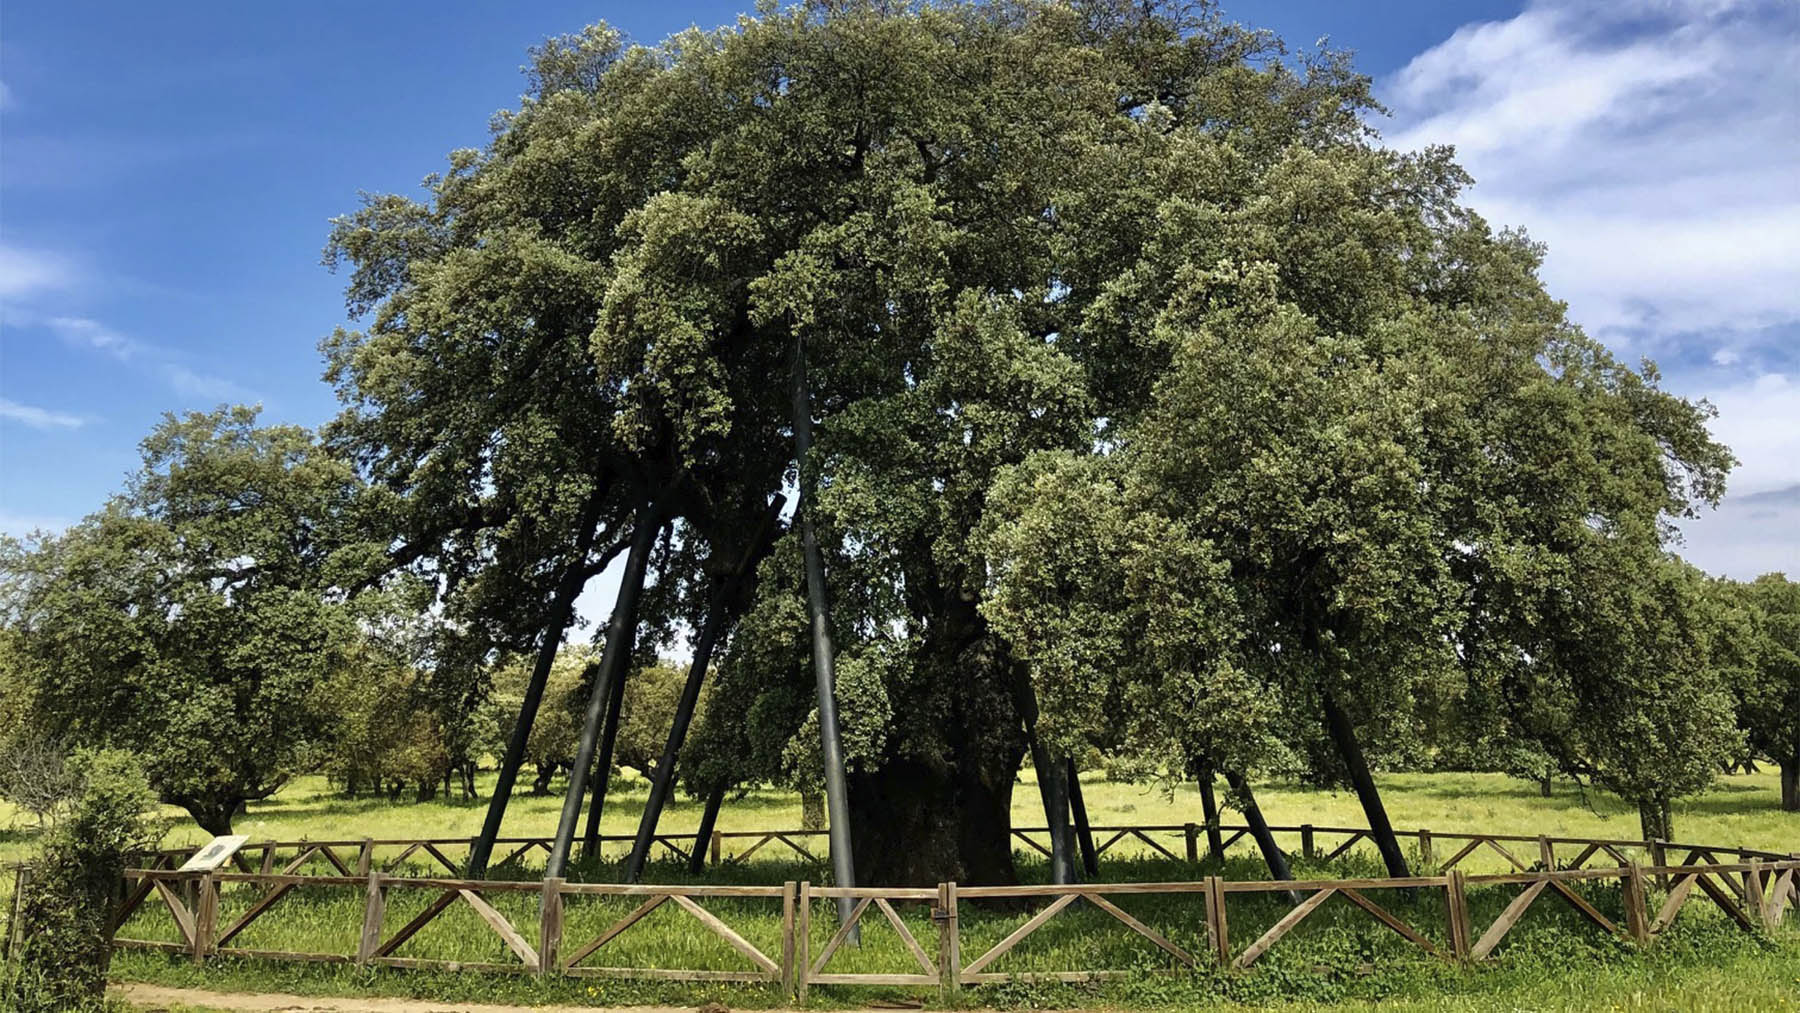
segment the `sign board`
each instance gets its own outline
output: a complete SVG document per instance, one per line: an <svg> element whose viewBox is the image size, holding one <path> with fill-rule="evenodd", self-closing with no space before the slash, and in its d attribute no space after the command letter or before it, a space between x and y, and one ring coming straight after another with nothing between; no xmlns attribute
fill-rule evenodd
<svg viewBox="0 0 1800 1013"><path fill-rule="evenodd" d="M185 872L209 872L219 869L248 841L248 837L244 835L217 836L206 846L190 858L178 871Z"/></svg>

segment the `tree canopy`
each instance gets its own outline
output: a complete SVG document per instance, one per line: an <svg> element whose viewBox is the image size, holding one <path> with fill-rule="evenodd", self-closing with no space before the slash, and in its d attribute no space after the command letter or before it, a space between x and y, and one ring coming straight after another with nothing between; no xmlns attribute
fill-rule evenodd
<svg viewBox="0 0 1800 1013"><path fill-rule="evenodd" d="M1196 758L1251 771L1279 761L1369 789L1366 760L1415 744L1420 682L1450 676L1505 684L1509 707L1527 707L1548 664L1577 665L1553 624L1599 602L1622 565L1644 595L1662 601L1687 579L1644 563L1667 550L1672 521L1718 499L1731 458L1707 433L1709 407L1677 398L1582 334L1535 276L1542 252L1458 203L1467 178L1446 149L1399 153L1380 146L1368 84L1335 52L1292 54L1201 4L983 2L802 4L641 47L600 25L536 49L522 105L499 116L485 148L455 153L425 201L379 196L337 223L328 257L349 267L349 308L371 319L325 346L346 410L329 434L391 499L398 561L436 579L456 614L506 645L555 642L558 589L605 564L635 525L665 526L640 617L652 634L702 622L708 582L740 556L750 518L796 480L785 375L802 345L818 442L806 476L825 557L859 863L878 879L1009 878L1008 802L1018 761L1033 740L1062 755L1097 745L1180 776ZM800 553L792 532L777 544L736 624L688 779L799 779L818 764ZM1607 674L1631 682L1668 658Z"/></svg>

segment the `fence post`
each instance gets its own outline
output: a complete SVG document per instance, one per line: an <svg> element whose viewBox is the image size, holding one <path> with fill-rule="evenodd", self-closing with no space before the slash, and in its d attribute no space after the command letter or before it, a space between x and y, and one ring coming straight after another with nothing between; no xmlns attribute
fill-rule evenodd
<svg viewBox="0 0 1800 1013"><path fill-rule="evenodd" d="M565 881L560 878L547 877L543 880L540 894L539 961L537 972L538 978L546 977L560 970L560 944L563 932L564 918L562 887Z"/></svg>
<svg viewBox="0 0 1800 1013"><path fill-rule="evenodd" d="M1468 961L1471 949L1471 928L1466 898L1465 874L1461 870L1451 869L1446 876L1446 910L1450 940L1454 957L1459 961Z"/></svg>
<svg viewBox="0 0 1800 1013"><path fill-rule="evenodd" d="M807 1001L811 946L810 924L812 903L810 881L803 881L799 884L798 901L798 922L797 929L794 991L798 1005L803 1007Z"/></svg>
<svg viewBox="0 0 1800 1013"><path fill-rule="evenodd" d="M1208 935L1215 958L1222 968L1230 965L1230 947L1221 876L1206 877L1206 911Z"/></svg>
<svg viewBox="0 0 1800 1013"><path fill-rule="evenodd" d="M362 841L359 849L357 866L355 875L359 877L365 877L371 872L373 861L373 842L371 838L365 837Z"/></svg>
<svg viewBox="0 0 1800 1013"><path fill-rule="evenodd" d="M785 881L783 885L783 902L782 923L783 927L781 965L781 987L784 998L793 995L795 972L796 938L796 905L798 884L794 881Z"/></svg>
<svg viewBox="0 0 1800 1013"><path fill-rule="evenodd" d="M1428 871L1435 865L1433 854L1431 831L1427 829L1420 829L1418 833L1421 861L1421 865Z"/></svg>
<svg viewBox="0 0 1800 1013"><path fill-rule="evenodd" d="M270 840L263 846L260 871L264 875L273 874L277 847L277 842Z"/></svg>
<svg viewBox="0 0 1800 1013"><path fill-rule="evenodd" d="M1539 835L1538 844L1540 860L1545 870L1553 872L1557 870L1554 845L1546 835Z"/></svg>
<svg viewBox="0 0 1800 1013"><path fill-rule="evenodd" d="M382 884L382 873L371 871L367 878L364 919L355 960L356 966L365 966L372 959L378 947L385 913L385 888Z"/></svg>
<svg viewBox="0 0 1800 1013"><path fill-rule="evenodd" d="M194 922L194 934L192 950L192 956L194 964L203 964L210 950L216 927L217 915L217 887L211 872L207 872L200 877L197 884L197 897Z"/></svg>
<svg viewBox="0 0 1800 1013"><path fill-rule="evenodd" d="M722 857L722 831L714 830L711 835L709 845L710 861L715 867L720 864Z"/></svg>
<svg viewBox="0 0 1800 1013"><path fill-rule="evenodd" d="M1187 822L1184 827L1186 855L1188 863L1198 863L1198 826L1192 822Z"/></svg>
<svg viewBox="0 0 1800 1013"><path fill-rule="evenodd" d="M5 933L0 939L0 968L9 967L16 949L21 931L21 920L23 909L23 897L29 881L28 865L21 863L14 867L15 877L14 890Z"/></svg>
<svg viewBox="0 0 1800 1013"><path fill-rule="evenodd" d="M1765 899L1764 878L1762 863L1759 859L1748 859L1748 870L1743 875L1744 897L1745 905L1752 909L1749 913L1767 930L1773 930L1775 926L1769 917L1770 912Z"/></svg>
<svg viewBox="0 0 1800 1013"><path fill-rule="evenodd" d="M1635 862L1627 866L1622 884L1622 898L1627 931L1633 941L1641 946L1650 943L1649 920L1646 883L1642 867Z"/></svg>
<svg viewBox="0 0 1800 1013"><path fill-rule="evenodd" d="M937 907L933 914L939 929L938 963L940 980L939 993L940 1003L952 1006L960 997L960 932L955 882L939 884Z"/></svg>
<svg viewBox="0 0 1800 1013"><path fill-rule="evenodd" d="M1661 839L1655 839L1650 842L1650 849L1653 866L1660 868L1667 866L1666 848L1667 842ZM1660 873L1656 876L1658 889L1666 892L1669 888L1669 881L1666 873Z"/></svg>
<svg viewBox="0 0 1800 1013"><path fill-rule="evenodd" d="M1314 826L1308 823L1301 826L1301 834L1302 852L1305 858L1309 860L1316 858L1316 851L1314 837Z"/></svg>

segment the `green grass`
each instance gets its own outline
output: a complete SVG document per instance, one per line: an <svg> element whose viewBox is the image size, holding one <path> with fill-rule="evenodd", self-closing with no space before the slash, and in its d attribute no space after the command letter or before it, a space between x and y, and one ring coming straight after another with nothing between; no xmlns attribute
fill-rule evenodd
<svg viewBox="0 0 1800 1013"><path fill-rule="evenodd" d="M1508 938L1493 964L1466 970L1423 955L1341 899L1332 899L1247 973L1188 972L1169 976L1167 957L1095 908L1077 905L1059 915L992 969L1014 971L1110 968L1137 972L1123 981L1081 986L1002 986L971 991L967 1001L1006 1006L1187 1007L1225 1002L1308 1010L1348 1001L1383 1009L1779 1009L1796 998L1800 943L1792 929L1766 940L1733 929L1703 898L1693 900L1674 929L1643 953L1596 932L1553 897L1544 896ZM381 970L220 959L201 970L166 955L127 951L114 963L115 978L220 989L419 996L468 1001L593 1003L724 1001L734 1007L776 1006L782 999L763 986L665 984ZM1530 784L1487 774L1393 774L1381 778L1389 813L1399 828L1635 838L1636 814L1615 799L1562 786L1547 800ZM485 801L406 804L336 798L316 779L305 779L252 810L235 829L258 840L463 837L479 826ZM1774 774L1730 777L1675 812L1681 839L1789 852L1800 847L1800 815L1779 812ZM293 892L233 943L244 948L351 953L364 905L361 889L308 887ZM675 907L667 904L589 961L611 965L741 969L745 960ZM1180 823L1200 818L1197 793L1096 782L1085 787L1095 824ZM470 908L459 903L396 954L447 960L508 962L511 954ZM1272 823L1357 826L1364 823L1354 797L1277 784L1258 787L1259 800ZM1245 839L1220 871L1150 859L1146 847L1121 845L1102 862L1106 880L1187 879L1211 871L1242 880L1267 875ZM1120 906L1194 953L1204 948L1204 919L1198 897L1130 897ZM831 971L913 971L917 967L885 922L871 911L862 948L841 951ZM729 804L718 825L724 830L786 828L800 823L798 799L783 792L757 792ZM708 872L705 882L778 884L786 879L825 882L827 871L769 847L747 865ZM767 953L780 950L778 900L711 900L704 904ZM962 938L967 961L1031 915L1023 906L964 902ZM634 905L621 898L581 897L569 903L565 948L583 943ZM1443 944L1442 892L1422 891L1410 900L1379 890L1372 897ZM1276 898L1232 896L1231 939L1240 949L1285 912ZM552 832L560 798L519 797L502 833L524 837ZM603 830L628 835L645 798L640 780L615 793ZM814 991L816 1006L907 996L935 1000L927 990L822 988ZM1365 846L1329 867L1302 862L1299 875L1374 875L1379 869ZM122 931L128 937L174 939L174 927L152 900ZM536 894L495 892L489 900L534 937ZM391 891L386 926L390 933L436 896L418 889ZM1509 887L1472 891L1474 920L1485 926L1517 890ZM235 885L221 896L220 922L227 925L257 897L256 889ZM35 834L19 826L0 833L0 860L22 857ZM899 908L929 953L937 938L924 905ZM667 832L693 831L699 806L683 799L663 819ZM1015 823L1040 824L1035 791L1026 785L1015 793ZM621 845L570 878L611 879ZM1600 910L1619 918L1618 888L1596 885L1585 889ZM186 821L173 820L165 842L197 846L206 836ZM825 945L833 921L822 903L814 916L814 952ZM646 880L689 881L680 863L663 860ZM541 854L498 874L534 879ZM1478 852L1468 871L1500 871L1504 860ZM1023 876L1041 880L1042 864L1020 854ZM1179 833L1162 839L1179 854Z"/></svg>

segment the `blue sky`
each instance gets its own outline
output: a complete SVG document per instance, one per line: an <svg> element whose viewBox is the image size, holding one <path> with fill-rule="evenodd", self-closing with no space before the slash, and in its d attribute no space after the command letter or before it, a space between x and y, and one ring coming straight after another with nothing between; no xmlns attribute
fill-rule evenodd
<svg viewBox="0 0 1800 1013"><path fill-rule="evenodd" d="M490 114L517 101L526 46L602 18L649 43L687 25L728 23L747 4L57 3L8 3L0 14L0 532L60 527L94 509L136 463L136 443L163 411L208 408L222 401L261 401L268 419L318 425L335 407L319 376L316 342L343 320L340 282L318 264L329 217L354 208L359 190L410 191L454 148L482 144ZM1739 576L1800 567L1800 77L1800 9L1791 3L1651 0L1639 5L1562 0L1522 3L1351 2L1227 3L1227 15L1305 46L1322 36L1352 50L1395 115L1376 124L1399 147L1451 141L1480 182L1469 199L1496 224L1523 225L1552 248L1545 277L1579 321L1627 355L1656 357L1672 390L1719 404L1718 431L1744 458L1724 508L1688 529L1687 555L1711 571Z"/></svg>

